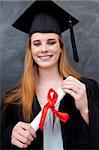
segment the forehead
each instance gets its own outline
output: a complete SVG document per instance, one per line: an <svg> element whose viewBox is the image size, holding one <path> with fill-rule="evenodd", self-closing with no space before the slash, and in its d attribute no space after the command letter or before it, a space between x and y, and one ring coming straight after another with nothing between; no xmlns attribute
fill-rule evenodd
<svg viewBox="0 0 99 150"><path fill-rule="evenodd" d="M49 39L56 39L57 41L58 37L58 34L54 33L41 33L37 32L37 33L32 34L31 39L34 40L39 40L46 39L44 40Z"/></svg>

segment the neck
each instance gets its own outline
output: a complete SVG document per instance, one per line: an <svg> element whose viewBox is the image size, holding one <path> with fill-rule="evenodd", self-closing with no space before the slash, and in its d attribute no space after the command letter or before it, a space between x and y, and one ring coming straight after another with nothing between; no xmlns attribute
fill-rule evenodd
<svg viewBox="0 0 99 150"><path fill-rule="evenodd" d="M62 78L59 72L58 67L54 66L50 68L41 68L37 69L39 70L39 81L41 82L45 82L48 81L46 82L54 81L58 79Z"/></svg>

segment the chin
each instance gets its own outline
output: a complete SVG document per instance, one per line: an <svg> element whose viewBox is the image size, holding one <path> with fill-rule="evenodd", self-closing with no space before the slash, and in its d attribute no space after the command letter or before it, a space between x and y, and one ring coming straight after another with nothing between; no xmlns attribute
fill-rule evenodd
<svg viewBox="0 0 99 150"><path fill-rule="evenodd" d="M43 68L47 68L45 69L50 68L53 66L51 65L41 65L38 67Z"/></svg>
<svg viewBox="0 0 99 150"><path fill-rule="evenodd" d="M38 66L41 68L46 68L47 69L52 67L56 65L54 64L39 64Z"/></svg>

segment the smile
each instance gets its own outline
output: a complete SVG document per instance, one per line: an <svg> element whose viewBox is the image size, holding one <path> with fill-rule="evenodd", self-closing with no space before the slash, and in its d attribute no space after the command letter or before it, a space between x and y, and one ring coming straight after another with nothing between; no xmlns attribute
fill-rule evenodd
<svg viewBox="0 0 99 150"><path fill-rule="evenodd" d="M51 58L53 55L43 55L38 57L43 60L47 60Z"/></svg>

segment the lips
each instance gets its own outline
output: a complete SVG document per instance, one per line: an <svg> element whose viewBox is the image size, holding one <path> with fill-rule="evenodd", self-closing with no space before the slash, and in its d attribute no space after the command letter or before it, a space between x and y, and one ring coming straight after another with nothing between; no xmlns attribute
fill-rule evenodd
<svg viewBox="0 0 99 150"><path fill-rule="evenodd" d="M38 57L43 60L47 60L51 58L53 55L43 55Z"/></svg>

